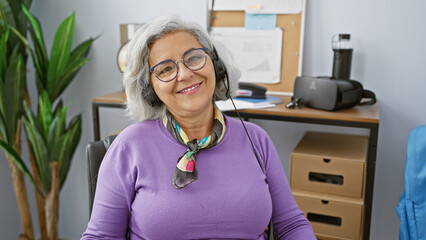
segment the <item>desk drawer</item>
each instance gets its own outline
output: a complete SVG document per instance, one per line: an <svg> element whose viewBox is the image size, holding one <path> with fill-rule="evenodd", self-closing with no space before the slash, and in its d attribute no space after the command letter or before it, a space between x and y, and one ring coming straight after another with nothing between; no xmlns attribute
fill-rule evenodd
<svg viewBox="0 0 426 240"><path fill-rule="evenodd" d="M364 136L360 136L339 134L314 132L307 132L300 141L294 150L291 154L290 165L290 184L292 189L309 191L358 198L363 198L366 159L368 138Z"/></svg>
<svg viewBox="0 0 426 240"><path fill-rule="evenodd" d="M363 194L364 172L364 163L360 162L312 156L303 156L295 154L292 154L290 163L291 167L291 173L290 184L292 189L299 190L303 190L345 196L358 198L362 198Z"/></svg>
<svg viewBox="0 0 426 240"><path fill-rule="evenodd" d="M311 193L292 191L299 208L305 213L305 215L311 223L317 237L321 239L361 239L364 209L364 205L361 200L355 201L348 200L348 198L341 198L334 196L322 194L313 194Z"/></svg>

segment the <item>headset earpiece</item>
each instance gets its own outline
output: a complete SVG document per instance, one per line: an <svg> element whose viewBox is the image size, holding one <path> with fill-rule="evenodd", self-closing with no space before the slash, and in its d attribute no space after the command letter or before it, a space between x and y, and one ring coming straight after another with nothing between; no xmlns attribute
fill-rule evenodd
<svg viewBox="0 0 426 240"><path fill-rule="evenodd" d="M154 90L150 83L147 86L143 88L142 93L143 97L153 106L159 106L163 103L162 102L157 95Z"/></svg>
<svg viewBox="0 0 426 240"><path fill-rule="evenodd" d="M213 62L215 71L216 81L217 82L224 81L226 76L226 68L222 60L220 59L214 59Z"/></svg>
<svg viewBox="0 0 426 240"><path fill-rule="evenodd" d="M216 84L220 82L220 81L224 81L223 82L227 91L226 94L226 95L229 99L229 81L226 67L223 61L220 59L218 54L214 46L213 47L213 56L212 60L214 67L216 80ZM226 80L228 82L225 82L225 78Z"/></svg>

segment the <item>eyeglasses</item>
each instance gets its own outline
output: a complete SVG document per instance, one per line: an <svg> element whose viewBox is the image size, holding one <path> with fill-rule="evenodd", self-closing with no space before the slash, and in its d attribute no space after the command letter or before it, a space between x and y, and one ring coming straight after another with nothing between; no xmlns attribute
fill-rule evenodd
<svg viewBox="0 0 426 240"><path fill-rule="evenodd" d="M178 71L178 67L177 62L182 61L186 68L192 71L196 71L199 70L205 66L207 58L207 53L205 52L206 48L195 48L197 49L192 49L184 54L182 59L176 61L168 60L163 61L157 64L150 69L150 72L155 74L158 79L163 82L168 82L173 80L177 77Z"/></svg>

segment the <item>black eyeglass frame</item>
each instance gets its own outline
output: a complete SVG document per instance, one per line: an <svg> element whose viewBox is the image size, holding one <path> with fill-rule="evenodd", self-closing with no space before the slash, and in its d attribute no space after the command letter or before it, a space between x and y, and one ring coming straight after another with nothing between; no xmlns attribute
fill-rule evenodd
<svg viewBox="0 0 426 240"><path fill-rule="evenodd" d="M179 70L177 63L177 62L182 61L186 68L192 71L196 71L201 69L206 65L207 61L207 55L210 55L206 52L206 48L204 47L200 48L195 48L188 51L184 54L182 58L175 61L171 60L171 59L163 61L162 61L158 63L150 69L150 73L153 73L155 68L159 65L167 62L171 62L175 64L177 71L176 70L176 75L171 79L166 81L161 79L154 73L154 74L159 81L164 82L168 82L173 81L177 77ZM183 59L189 54L194 51L196 51L197 50L201 50L205 52L206 54L206 56L204 56L205 61L203 65L200 67L196 69L191 69L186 63Z"/></svg>

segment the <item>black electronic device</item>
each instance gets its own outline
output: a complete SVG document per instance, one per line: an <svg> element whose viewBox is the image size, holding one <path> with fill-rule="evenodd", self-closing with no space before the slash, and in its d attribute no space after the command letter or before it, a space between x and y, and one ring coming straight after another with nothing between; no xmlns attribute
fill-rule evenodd
<svg viewBox="0 0 426 240"><path fill-rule="evenodd" d="M154 90L150 83L146 84L142 83L144 84L144 87L142 89L142 95L148 103L150 103L151 106L161 106L163 103L158 96Z"/></svg>
<svg viewBox="0 0 426 240"><path fill-rule="evenodd" d="M242 98L254 98L265 99L266 97L266 88L260 85L252 83L243 82L239 82L238 85L237 97Z"/></svg>
<svg viewBox="0 0 426 240"><path fill-rule="evenodd" d="M297 77L295 81L292 102L296 101L306 106L323 110L333 111L334 110L353 107L357 105L373 105L376 101L375 94L371 91L363 89L362 84L354 80L343 80L320 77L309 77L303 76L301 77ZM291 102L286 107L293 107L298 105L296 104L290 104ZM361 102L362 98L371 98L367 101Z"/></svg>
<svg viewBox="0 0 426 240"><path fill-rule="evenodd" d="M227 71L226 67L224 63L220 58L217 52L215 47L213 45L213 52L214 54L212 60L214 67L215 72L216 82L217 83L221 81L225 81L225 79L227 76Z"/></svg>

